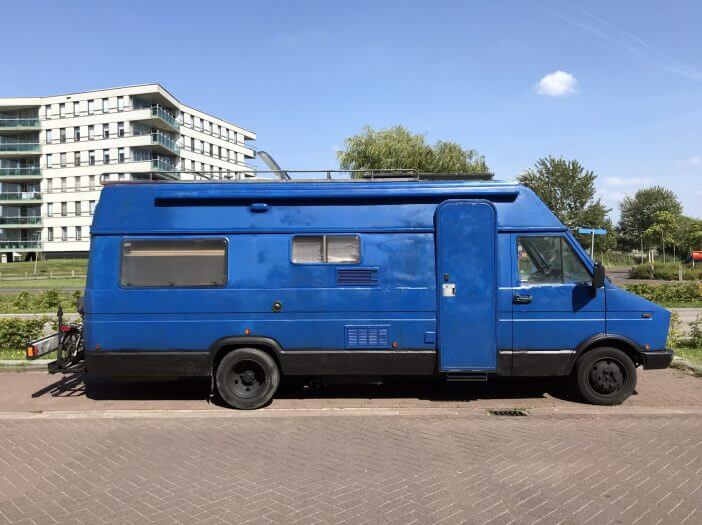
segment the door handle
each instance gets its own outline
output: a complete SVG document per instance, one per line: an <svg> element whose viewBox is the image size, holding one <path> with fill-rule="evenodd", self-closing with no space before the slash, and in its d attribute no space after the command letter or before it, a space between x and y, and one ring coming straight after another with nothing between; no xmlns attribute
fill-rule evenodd
<svg viewBox="0 0 702 525"><path fill-rule="evenodd" d="M533 298L531 295L514 294L513 299L513 303L518 304L528 304L532 302Z"/></svg>

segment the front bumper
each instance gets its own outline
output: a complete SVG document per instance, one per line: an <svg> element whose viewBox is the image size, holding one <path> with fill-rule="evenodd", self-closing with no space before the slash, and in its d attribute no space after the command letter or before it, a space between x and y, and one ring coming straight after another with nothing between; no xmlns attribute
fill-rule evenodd
<svg viewBox="0 0 702 525"><path fill-rule="evenodd" d="M669 349L662 350L664 351L644 352L642 353L643 359L643 369L664 369L669 367L674 354L673 350Z"/></svg>

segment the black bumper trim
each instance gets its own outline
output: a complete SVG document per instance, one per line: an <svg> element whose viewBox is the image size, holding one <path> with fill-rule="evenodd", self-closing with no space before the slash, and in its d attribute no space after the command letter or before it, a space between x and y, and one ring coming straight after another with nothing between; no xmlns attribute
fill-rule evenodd
<svg viewBox="0 0 702 525"><path fill-rule="evenodd" d="M664 369L669 367L672 361L674 354L673 350L669 349L664 349L666 350L651 352L642 352L643 360L643 369Z"/></svg>

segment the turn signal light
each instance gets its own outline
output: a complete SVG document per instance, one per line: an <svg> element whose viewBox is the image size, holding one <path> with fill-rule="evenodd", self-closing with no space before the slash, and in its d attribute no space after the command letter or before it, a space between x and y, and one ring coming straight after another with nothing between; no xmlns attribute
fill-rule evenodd
<svg viewBox="0 0 702 525"><path fill-rule="evenodd" d="M30 345L30 346L27 347L26 352L26 357L29 358L33 358L36 354L36 349L35 347Z"/></svg>

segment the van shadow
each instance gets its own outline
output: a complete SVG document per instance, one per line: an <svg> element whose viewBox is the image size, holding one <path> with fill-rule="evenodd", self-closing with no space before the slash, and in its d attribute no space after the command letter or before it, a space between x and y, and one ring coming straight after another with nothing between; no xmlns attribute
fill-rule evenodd
<svg viewBox="0 0 702 525"><path fill-rule="evenodd" d="M464 402L494 399L538 399L547 396L569 401L578 401L564 380L557 378L495 378L485 382L448 382L438 378L416 377L388 377L370 382L369 378L348 378L340 379L328 378L311 381L301 378L288 377L282 381L274 399L414 399L441 402ZM104 400L143 401L186 400L211 402L219 406L226 406L218 397L210 395L211 384L209 378L145 379L121 379L96 377L82 372L62 377L57 381L33 393L34 398L45 396L64 398L83 397L98 401Z"/></svg>

